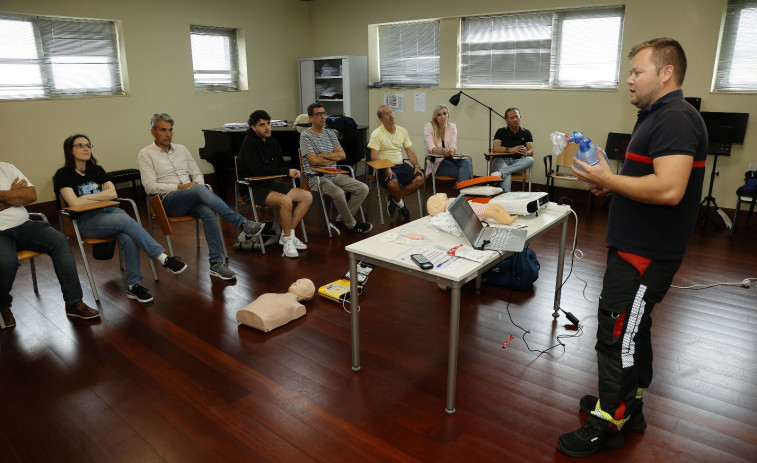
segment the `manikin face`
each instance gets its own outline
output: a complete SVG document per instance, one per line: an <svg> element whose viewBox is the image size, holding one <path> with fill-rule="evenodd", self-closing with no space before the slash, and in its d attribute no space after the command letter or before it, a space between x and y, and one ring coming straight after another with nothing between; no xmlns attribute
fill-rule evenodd
<svg viewBox="0 0 757 463"><path fill-rule="evenodd" d="M173 132L173 125L167 121L163 120L157 120L155 128L151 129L151 133L155 139L155 143L160 147L166 150L170 148Z"/></svg>
<svg viewBox="0 0 757 463"><path fill-rule="evenodd" d="M643 109L649 106L662 96L663 92L663 83L664 69L659 73L651 60L652 48L645 48L636 54L633 58L631 64L630 74L626 82L628 84L630 93L630 102L639 109Z"/></svg>
<svg viewBox="0 0 757 463"><path fill-rule="evenodd" d="M298 279L289 287L288 292L293 293L297 296L297 301L309 300L313 297L315 290L314 285L312 281L308 279Z"/></svg>
<svg viewBox="0 0 757 463"><path fill-rule="evenodd" d="M259 120L255 125L251 127L261 138L266 139L271 136L271 125L270 120Z"/></svg>
<svg viewBox="0 0 757 463"><path fill-rule="evenodd" d="M77 137L74 141L72 151L73 156L76 161L80 161L85 163L91 158L92 154L92 147L90 142L87 138L83 137Z"/></svg>

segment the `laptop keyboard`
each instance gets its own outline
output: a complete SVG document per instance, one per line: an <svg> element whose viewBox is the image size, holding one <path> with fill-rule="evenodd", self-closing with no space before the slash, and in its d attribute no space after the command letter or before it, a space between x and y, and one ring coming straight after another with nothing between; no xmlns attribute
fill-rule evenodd
<svg viewBox="0 0 757 463"><path fill-rule="evenodd" d="M488 237L489 243L486 244L485 249L512 251L518 252L522 250L525 244L525 237L508 229L497 229L492 231Z"/></svg>

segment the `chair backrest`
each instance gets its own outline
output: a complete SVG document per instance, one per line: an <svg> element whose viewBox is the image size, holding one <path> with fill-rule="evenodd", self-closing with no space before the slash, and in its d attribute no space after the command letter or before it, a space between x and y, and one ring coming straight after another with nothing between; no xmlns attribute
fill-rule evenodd
<svg viewBox="0 0 757 463"><path fill-rule="evenodd" d="M556 161L556 167L565 167L569 168L574 164L573 160L578 150L579 145L575 144L570 144L557 156Z"/></svg>
<svg viewBox="0 0 757 463"><path fill-rule="evenodd" d="M154 216L154 220L159 224L164 235L168 235L172 234L172 228L162 203L162 201L159 195L154 195L149 199L150 209L150 213Z"/></svg>

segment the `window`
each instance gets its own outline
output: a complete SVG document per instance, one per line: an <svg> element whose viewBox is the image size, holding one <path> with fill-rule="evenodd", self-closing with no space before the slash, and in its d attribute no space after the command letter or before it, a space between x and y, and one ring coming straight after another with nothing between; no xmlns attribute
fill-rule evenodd
<svg viewBox="0 0 757 463"><path fill-rule="evenodd" d="M439 35L439 20L430 21L390 24L378 26L378 41L380 74L382 83L401 86L439 86L439 58L440 54Z"/></svg>
<svg viewBox="0 0 757 463"><path fill-rule="evenodd" d="M201 91L239 90L239 63L237 47L237 33L236 29L197 26L191 25L190 30L195 89Z"/></svg>
<svg viewBox="0 0 757 463"><path fill-rule="evenodd" d="M52 98L81 95L122 95L123 91L118 50L118 39L114 22L97 20L58 18L34 16L0 15L0 99Z"/></svg>
<svg viewBox="0 0 757 463"><path fill-rule="evenodd" d="M461 40L460 87L557 88L617 88L618 82L624 11L622 7L615 7L535 12L529 13L463 18Z"/></svg>
<svg viewBox="0 0 757 463"><path fill-rule="evenodd" d="M729 0L722 33L716 72L713 87L713 91L740 92L752 92L757 91L757 1L735 0Z"/></svg>

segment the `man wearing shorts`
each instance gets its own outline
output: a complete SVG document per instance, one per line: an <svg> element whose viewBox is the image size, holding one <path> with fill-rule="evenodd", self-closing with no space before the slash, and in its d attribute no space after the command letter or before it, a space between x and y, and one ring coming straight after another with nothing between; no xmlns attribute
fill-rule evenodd
<svg viewBox="0 0 757 463"><path fill-rule="evenodd" d="M296 179L300 177L300 171L286 167L282 150L276 139L271 137L271 117L265 110L256 110L250 116L248 123L250 127L247 131L239 153L238 162L239 176L243 178L282 175ZM287 257L296 259L299 255L298 250L306 250L307 246L295 236L295 227L304 217L313 201L311 193L302 189L293 187L291 183L276 178L254 182L252 186L255 203L260 206L279 207L280 228L282 232L279 242L283 247L283 254Z"/></svg>
<svg viewBox="0 0 757 463"><path fill-rule="evenodd" d="M370 157L372 161L383 159L390 160L395 166L386 169L378 175L380 185L387 189L389 196L387 210L391 218L398 209L404 220L410 220L411 214L403 198L415 192L423 186L424 180L423 172L413 149L407 130L395 124L393 113L389 106L384 105L378 108L377 114L382 125L372 132L368 146L370 150ZM403 147L412 165L403 162L402 151Z"/></svg>

